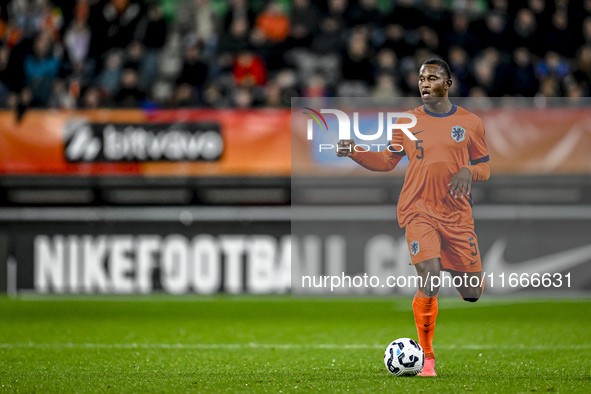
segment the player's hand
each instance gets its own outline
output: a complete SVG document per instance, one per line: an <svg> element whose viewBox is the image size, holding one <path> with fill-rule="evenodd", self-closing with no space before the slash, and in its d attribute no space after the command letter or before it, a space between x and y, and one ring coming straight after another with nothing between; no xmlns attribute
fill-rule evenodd
<svg viewBox="0 0 591 394"><path fill-rule="evenodd" d="M450 187L450 193L456 198L458 198L458 193L460 194L460 198L464 197L469 198L471 192L471 188L472 178L471 171L467 168L463 167L453 176L451 180L447 186Z"/></svg>
<svg viewBox="0 0 591 394"><path fill-rule="evenodd" d="M354 147L355 149L355 141L351 139L347 140L340 140L337 145L337 148L336 153L338 157L351 157L354 152L355 152Z"/></svg>

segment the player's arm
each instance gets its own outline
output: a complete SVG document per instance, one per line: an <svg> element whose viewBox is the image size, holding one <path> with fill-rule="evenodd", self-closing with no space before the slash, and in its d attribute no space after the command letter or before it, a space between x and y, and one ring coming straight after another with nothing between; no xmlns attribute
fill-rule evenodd
<svg viewBox="0 0 591 394"><path fill-rule="evenodd" d="M490 176L491 168L488 159L489 161L488 154L485 158L486 161L482 162L477 159L475 161L471 161L472 165L470 165L463 167L469 170L471 174L472 181L477 182L487 181Z"/></svg>
<svg viewBox="0 0 591 394"><path fill-rule="evenodd" d="M464 195L469 198L471 191L471 183L485 181L489 179L491 170L488 151L485 140L484 128L481 121L480 122L469 145L470 161L470 165L464 166L453 176L448 185L452 195L457 198L459 193L461 199Z"/></svg>
<svg viewBox="0 0 591 394"><path fill-rule="evenodd" d="M387 148L378 152L362 150L361 148L355 149L355 144L354 140L340 140L337 146L337 156L342 157L349 157L362 166L370 170L383 172L390 171L396 167L396 166L404 156L404 152L395 152Z"/></svg>
<svg viewBox="0 0 591 394"><path fill-rule="evenodd" d="M489 160L489 154L485 139L485 133L482 121L479 121L476 131L473 135L469 143L470 165L462 167L468 169L471 173L471 177L472 181L477 182L485 181L489 179L491 171Z"/></svg>

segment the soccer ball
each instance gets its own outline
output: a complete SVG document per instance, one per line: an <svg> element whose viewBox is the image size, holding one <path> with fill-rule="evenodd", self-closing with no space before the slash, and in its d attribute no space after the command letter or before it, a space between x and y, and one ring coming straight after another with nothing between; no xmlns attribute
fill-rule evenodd
<svg viewBox="0 0 591 394"><path fill-rule="evenodd" d="M415 340L408 338L400 338L390 343L386 350L384 356L384 362L389 372L395 376L412 376L420 373L424 365L425 356L422 348Z"/></svg>

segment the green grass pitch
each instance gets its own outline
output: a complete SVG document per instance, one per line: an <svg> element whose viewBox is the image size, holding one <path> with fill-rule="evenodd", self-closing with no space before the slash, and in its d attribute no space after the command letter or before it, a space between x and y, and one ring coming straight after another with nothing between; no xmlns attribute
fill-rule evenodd
<svg viewBox="0 0 591 394"><path fill-rule="evenodd" d="M509 392L591 392L591 303L587 300L520 300L484 299L473 305L457 299L441 299L435 339L438 378L392 377L383 365L383 353L388 343L399 337L416 337L410 299L292 299L288 297L181 297L159 296L135 297L49 297L0 298L0 391L15 392L300 392Z"/></svg>

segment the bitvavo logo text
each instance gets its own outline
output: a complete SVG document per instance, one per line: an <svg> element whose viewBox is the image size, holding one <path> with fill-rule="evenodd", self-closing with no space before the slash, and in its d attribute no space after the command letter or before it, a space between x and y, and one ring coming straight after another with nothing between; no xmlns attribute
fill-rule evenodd
<svg viewBox="0 0 591 394"><path fill-rule="evenodd" d="M332 114L336 116L338 123L338 140L345 140L351 139L351 122L348 114L340 110L334 109L321 109L320 112L308 107L302 107L311 112L302 112L311 117L307 122L307 140L313 140L314 134L314 121L319 125L320 129L328 131L328 125L322 114ZM417 139L409 129L413 127L418 123L415 115L403 112L386 112L386 126L387 140L391 142L394 129L400 130L411 140L416 141ZM384 112L378 112L378 131L373 134L364 134L359 131L359 112L353 112L353 132L358 139L364 141L374 141L382 139L384 128ZM371 150L371 147L377 147L379 151L384 147L392 152L400 152L404 149L402 145L396 144L383 144L374 143L370 144L355 144L354 151L364 151ZM336 149L336 144L322 143L318 145L319 152ZM405 118L410 119L410 123L394 123L400 118Z"/></svg>

